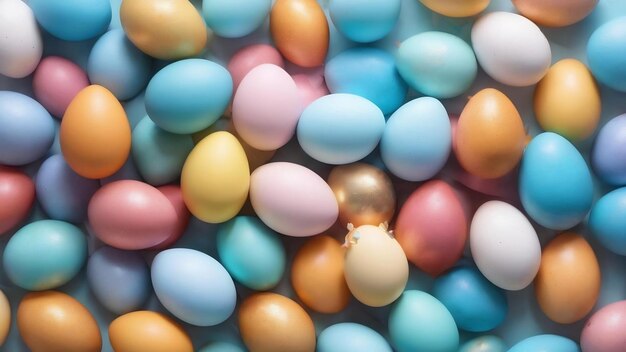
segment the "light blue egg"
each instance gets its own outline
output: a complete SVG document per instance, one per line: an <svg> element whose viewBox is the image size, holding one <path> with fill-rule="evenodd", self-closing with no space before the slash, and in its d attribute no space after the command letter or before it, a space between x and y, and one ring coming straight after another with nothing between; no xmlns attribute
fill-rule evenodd
<svg viewBox="0 0 626 352"><path fill-rule="evenodd" d="M162 251L154 258L151 268L151 277L154 290L161 304L176 317L190 324L200 326L211 326L219 324L228 319L235 309L236 299L236 289L232 279L224 267L216 260L204 253L193 249L175 248Z"/></svg>
<svg viewBox="0 0 626 352"><path fill-rule="evenodd" d="M626 186L612 191L606 194L596 202L591 211L589 218L589 225L592 233L604 247L617 254L626 256Z"/></svg>
<svg viewBox="0 0 626 352"><path fill-rule="evenodd" d="M51 116L42 105L35 100L25 95L16 92L6 91L0 91L0 164L16 166L30 163L44 156L52 146L55 136L55 125Z"/></svg>
<svg viewBox="0 0 626 352"><path fill-rule="evenodd" d="M344 51L326 62L324 74L326 83L331 93L348 93L362 96L377 105L385 115L391 114L403 103L408 91L407 85L397 72L393 55L380 49L368 47L356 47Z"/></svg>
<svg viewBox="0 0 626 352"><path fill-rule="evenodd" d="M140 309L147 299L152 291L150 284L150 276L149 269L146 263L138 252L121 250L110 247L101 247L89 257L87 268L87 277L90 288L94 295L103 306L117 315Z"/></svg>
<svg viewBox="0 0 626 352"><path fill-rule="evenodd" d="M96 37L104 33L109 26L112 16L111 6L109 0L29 0L28 4L31 8L39 24L48 32L54 36L63 40L70 41L80 41Z"/></svg>
<svg viewBox="0 0 626 352"><path fill-rule="evenodd" d="M272 0L203 0L202 5L202 13L207 25L219 36L229 38L237 38L245 36L251 33L263 24L271 8Z"/></svg>
<svg viewBox="0 0 626 352"><path fill-rule="evenodd" d="M352 41L363 43L372 42L381 39L390 33L396 25L399 17L401 6L401 0L370 0L366 1L358 0L331 0L329 6L329 11L331 19L336 28L345 36Z"/></svg>
<svg viewBox="0 0 626 352"><path fill-rule="evenodd" d="M132 135L132 151L133 159L138 170L141 175L147 183L157 186L176 181L179 177L186 158L194 146L192 138L188 135L170 133L158 127L147 115L137 125L133 130Z"/></svg>
<svg viewBox="0 0 626 352"><path fill-rule="evenodd" d="M477 75L477 62L473 51L469 44L454 35L442 32L431 31L418 34L406 39L400 46L396 55L396 65L400 74L410 87L428 96L439 98L450 98L460 95L469 89Z"/></svg>
<svg viewBox="0 0 626 352"><path fill-rule="evenodd" d="M281 279L285 270L286 252L278 234L269 228L258 217L238 216L233 219L221 225L217 235L217 249L221 262L235 280L248 287L255 290L267 290L275 286Z"/></svg>
<svg viewBox="0 0 626 352"><path fill-rule="evenodd" d="M457 266L440 276L435 280L432 292L433 296L443 303L450 312L459 328L470 332L484 332L498 327L506 317L508 309L508 304L504 291L494 285L482 275L478 269L472 266Z"/></svg>
<svg viewBox="0 0 626 352"><path fill-rule="evenodd" d="M590 69L597 80L606 85L614 89L626 93L626 55L623 54L626 52L626 15L605 23L595 30L589 39L587 46L587 56Z"/></svg>
<svg viewBox="0 0 626 352"><path fill-rule="evenodd" d="M507 352L507 347L503 340L497 336L489 335L484 335L472 339L464 343L459 350L459 352Z"/></svg>
<svg viewBox="0 0 626 352"><path fill-rule="evenodd" d="M80 271L87 257L87 241L85 236L79 228L69 223L56 220L40 220L31 223L18 230L11 238L5 248L3 256L3 265L9 279L16 285L27 290L36 291L56 288L68 282Z"/></svg>
<svg viewBox="0 0 626 352"><path fill-rule="evenodd" d="M378 332L366 326L355 323L339 323L328 327L322 331L318 337L317 344L317 352L360 352L364 351L373 352L392 352L390 345Z"/></svg>
<svg viewBox="0 0 626 352"><path fill-rule="evenodd" d="M522 159L519 180L519 191L522 204L525 210L530 217L542 226L556 230L563 230L571 228L583 220L591 208L593 197L593 187L591 175L584 159L575 147L565 138L555 133L549 132L544 132L533 138L526 148Z"/></svg>
<svg viewBox="0 0 626 352"><path fill-rule="evenodd" d="M600 130L595 140L591 156L591 161L593 169L597 175L605 182L611 185L620 186L626 185L626 153L622 152L626 149L626 119L626 113L610 119Z"/></svg>
<svg viewBox="0 0 626 352"><path fill-rule="evenodd" d="M456 352L459 344L459 334L453 317L444 305L434 297L422 291L414 290L406 290L394 304L389 316L389 332L392 344L398 352L413 352L418 351L441 352Z"/></svg>
<svg viewBox="0 0 626 352"><path fill-rule="evenodd" d="M232 78L227 70L217 63L203 59L186 59L169 64L154 75L148 84L145 96L146 111L152 120L161 128L172 133L189 134L198 132L208 127L222 115L230 101L233 88Z"/></svg>
<svg viewBox="0 0 626 352"><path fill-rule="evenodd" d="M519 342L509 349L508 352L580 352L580 349L577 343L568 338L557 335L549 334L545 334L541 335L538 335L527 338Z"/></svg>
<svg viewBox="0 0 626 352"><path fill-rule="evenodd" d="M135 96L146 87L150 76L151 66L151 58L146 55L134 46L126 37L123 30L119 29L114 29L102 35L94 45L91 51L88 59L87 72L91 83L101 85L109 90L120 100L127 100Z"/></svg>
<svg viewBox="0 0 626 352"><path fill-rule="evenodd" d="M449 118L445 108L436 98L424 97L407 102L389 118L382 137L380 147L382 159L386 166L394 175L409 181L423 181L431 178L441 170L447 161L451 148L451 127Z"/></svg>
<svg viewBox="0 0 626 352"><path fill-rule="evenodd" d="M227 342L216 342L209 344L200 349L198 352L245 352L245 349L237 345Z"/></svg>
<svg viewBox="0 0 626 352"><path fill-rule="evenodd" d="M385 128L385 119L379 108L371 102L359 96L350 94L330 94L317 99L307 106L302 113L297 126L297 136L299 144L308 155L317 160L329 164L347 164L364 158L376 148Z"/></svg>

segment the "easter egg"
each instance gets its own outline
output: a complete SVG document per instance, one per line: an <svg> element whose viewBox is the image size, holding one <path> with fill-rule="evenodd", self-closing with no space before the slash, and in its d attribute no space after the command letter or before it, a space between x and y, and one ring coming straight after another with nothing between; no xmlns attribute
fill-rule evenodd
<svg viewBox="0 0 626 352"><path fill-rule="evenodd" d="M581 222L590 210L593 198L593 185L590 172L583 158L576 148L571 143L561 136L551 132L545 132L532 139L525 150L520 170L520 179L519 192L524 209L531 218L544 227L559 230L564 230L572 227Z"/></svg>
<svg viewBox="0 0 626 352"><path fill-rule="evenodd" d="M252 351L263 351L286 352L296 351L309 352L315 352L316 342L315 328L313 322L305 310L292 300L288 298L275 293L258 293L250 296L241 303L238 314L238 321L241 337L247 348Z"/></svg>
<svg viewBox="0 0 626 352"><path fill-rule="evenodd" d="M241 347L237 345L227 342L215 342L207 345L200 349L198 352L245 352L245 350Z"/></svg>
<svg viewBox="0 0 626 352"><path fill-rule="evenodd" d="M270 13L270 32L276 47L286 59L295 64L304 67L314 67L322 65L325 60L329 44L329 27L323 10L316 0L277 0L274 4Z"/></svg>
<svg viewBox="0 0 626 352"><path fill-rule="evenodd" d="M534 351L557 352L579 352L580 349L577 343L570 339L562 336L550 334L544 334L542 335L538 335L527 338L519 342L510 348L507 352L521 352Z"/></svg>
<svg viewBox="0 0 626 352"><path fill-rule="evenodd" d="M324 74L326 83L331 93L347 93L360 96L374 103L385 115L389 115L399 108L403 103L407 94L408 87L399 74L395 64L394 57L389 53L380 49L369 47L357 47L346 50L329 60L325 65ZM360 7L368 6L364 4Z"/></svg>
<svg viewBox="0 0 626 352"><path fill-rule="evenodd" d="M80 271L87 257L87 239L81 230L75 226L65 222L54 220L40 220L31 223L21 228L11 237L4 250L3 258L3 265L9 279L18 286L27 290L36 291L45 290L58 287L68 282Z"/></svg>
<svg viewBox="0 0 626 352"><path fill-rule="evenodd" d="M263 64L272 64L283 68L284 64L282 56L273 46L266 44L253 44L255 45L246 46L239 50L231 57L227 67L232 77L234 87L237 88L245 76L254 68Z"/></svg>
<svg viewBox="0 0 626 352"><path fill-rule="evenodd" d="M55 133L55 126L52 117L37 101L25 95L10 91L0 91L0 164L10 166L16 166L28 164L44 156L53 144Z"/></svg>
<svg viewBox="0 0 626 352"><path fill-rule="evenodd" d="M423 181L431 178L441 170L447 161L451 147L451 126L445 107L436 99L428 97L423 97L409 101L396 111L388 120L380 142L380 151L382 160L391 173L398 177L408 181Z"/></svg>
<svg viewBox="0 0 626 352"><path fill-rule="evenodd" d="M314 101L330 93L324 78L324 67L312 68L300 68L294 65L294 68L290 69L290 74L297 87L301 102L304 108Z"/></svg>
<svg viewBox="0 0 626 352"><path fill-rule="evenodd" d="M626 155L621 152L626 146L626 140L622 137L626 132L626 114L622 114L609 120L600 130L596 137L591 154L591 164L596 175L603 181L611 185L620 186L626 185Z"/></svg>
<svg viewBox="0 0 626 352"><path fill-rule="evenodd" d="M507 203L499 201L488 201L479 207L472 220L470 230L470 247L473 259L481 272L487 279L497 286L506 290L514 291L523 289L533 281L540 267L541 255L541 249L537 234L528 220L518 209Z"/></svg>
<svg viewBox="0 0 626 352"><path fill-rule="evenodd" d="M109 326L108 332L112 348L117 352L141 352L145 351L162 352L168 352L172 351L183 352L190 352L194 351L191 339L182 327L177 324L174 320L161 313L150 311L135 311L120 316L113 320Z"/></svg>
<svg viewBox="0 0 626 352"><path fill-rule="evenodd" d="M366 326L355 323L339 323L330 326L323 330L318 337L317 348L317 352L358 352L362 351L381 352L393 352L388 342L376 331Z"/></svg>
<svg viewBox="0 0 626 352"><path fill-rule="evenodd" d="M561 27L570 25L580 21L589 15L593 10L597 4L598 0L531 0L512 0L513 3L519 12L539 25L551 27Z"/></svg>
<svg viewBox="0 0 626 352"><path fill-rule="evenodd" d="M388 35L394 28L399 18L401 7L401 0L380 0L370 1L366 3L356 0L335 0L330 2L328 10L332 21L335 26L344 36L353 41L361 43L366 43L378 40Z"/></svg>
<svg viewBox="0 0 626 352"><path fill-rule="evenodd" d="M229 0L202 0L202 13L207 25L219 36L229 38L237 38L245 36L251 33L263 24L271 8L271 0L239 0L235 1Z"/></svg>
<svg viewBox="0 0 626 352"><path fill-rule="evenodd" d="M184 202L180 186L176 184L171 184L169 185L161 186L157 188L163 195L165 195L173 206L177 215L177 219L174 232L164 241L150 248L151 249L163 249L168 248L178 240L184 233L189 223L190 217L191 215Z"/></svg>
<svg viewBox="0 0 626 352"><path fill-rule="evenodd" d="M476 15L484 10L489 4L491 0L419 0L422 4L431 10L442 15L450 17L467 17Z"/></svg>
<svg viewBox="0 0 626 352"><path fill-rule="evenodd" d="M0 74L13 78L22 78L31 74L36 68L40 61L43 49L43 45L38 25L32 10L27 4L20 0L5 0L0 5L0 32L3 33L3 39L0 43Z"/></svg>
<svg viewBox="0 0 626 352"><path fill-rule="evenodd" d="M334 194L326 182L314 172L304 166L287 162L272 162L258 168L251 174L250 189L250 201L257 215L267 226L284 235L299 237L311 236L325 231L334 224L338 216L338 206Z"/></svg>
<svg viewBox="0 0 626 352"><path fill-rule="evenodd" d="M298 121L303 108L298 95L298 90L292 78L281 67L271 64L262 64L252 69L242 80L233 98L232 111L232 117L235 129L241 138L252 147L261 150L275 150L286 144L294 135Z"/></svg>
<svg viewBox="0 0 626 352"><path fill-rule="evenodd" d="M47 32L60 39L67 41L81 41L97 37L106 32L111 21L112 13L110 2L105 0L29 0L28 4L33 11L38 22Z"/></svg>
<svg viewBox="0 0 626 352"><path fill-rule="evenodd" d="M6 296L2 290L0 290L0 348L4 344L8 335L10 329L11 323L11 308L8 300Z"/></svg>
<svg viewBox="0 0 626 352"><path fill-rule="evenodd" d="M472 45L479 63L486 73L498 82L508 85L520 87L532 85L540 81L549 69L551 62L551 51L549 42L539 28L530 20L517 14L506 12L492 12L481 17L474 23L471 33Z"/></svg>
<svg viewBox="0 0 626 352"><path fill-rule="evenodd" d="M204 21L192 3L186 0L167 0L158 2L139 0L123 0L120 9L120 21L128 39L139 49L149 55L162 60L174 60L198 55L204 48L207 41L207 32Z"/></svg>
<svg viewBox="0 0 626 352"><path fill-rule="evenodd" d="M522 156L527 140L523 122L516 108L506 95L493 88L488 88L480 91L471 97L465 106L459 118L455 135L455 154L462 167L470 173L482 178L492 179L503 176L515 168Z"/></svg>
<svg viewBox="0 0 626 352"><path fill-rule="evenodd" d="M469 220L465 208L465 199L446 182L438 180L432 180L418 187L409 197L402 206L395 224L394 235L410 261L423 271L433 276L437 276L453 266L461 256L466 242L469 228L468 224Z"/></svg>
<svg viewBox="0 0 626 352"><path fill-rule="evenodd" d="M201 326L211 326L219 324L226 320L234 311L236 300L236 290L232 279L224 267L216 260L204 253L195 250L182 248L162 250L154 259L151 268L152 282L156 295L165 308L178 318L190 324Z"/></svg>
<svg viewBox="0 0 626 352"><path fill-rule="evenodd" d="M370 101L354 94L332 94L317 99L306 107L301 115L297 125L297 138L302 149L310 156L319 161L329 164L348 164L359 160L367 156L376 148L385 128L385 119L382 112Z"/></svg>
<svg viewBox="0 0 626 352"><path fill-rule="evenodd" d="M345 250L338 241L326 234L313 237L305 242L296 253L291 268L291 283L299 299L308 307L318 312L329 314L339 312L347 306L351 296L344 275Z"/></svg>
<svg viewBox="0 0 626 352"><path fill-rule="evenodd" d="M472 339L464 343L460 348L458 352L506 352L508 349L506 345L502 339L496 336L492 335L484 335Z"/></svg>
<svg viewBox="0 0 626 352"><path fill-rule="evenodd" d="M428 293L416 290L406 290L393 306L390 313L388 325L391 342L395 349L400 352L428 351L447 352L456 352L459 344L459 333L452 316L443 304Z"/></svg>
<svg viewBox="0 0 626 352"><path fill-rule="evenodd" d="M615 253L626 257L626 188L619 188L608 193L603 196L596 202L591 211L588 224L594 237L606 248Z"/></svg>
<svg viewBox="0 0 626 352"><path fill-rule="evenodd" d="M186 59L169 64L155 74L150 81L146 89L145 100L147 115L161 128L172 133L187 134L194 133L210 126L224 113L230 101L232 93L232 80L227 70L215 62L203 59Z"/></svg>
<svg viewBox="0 0 626 352"><path fill-rule="evenodd" d="M27 293L22 299L17 310L17 325L21 338L31 351L74 351L97 352L101 351L102 340L99 328L96 321L87 308L77 300L67 294L55 291Z"/></svg>
<svg viewBox="0 0 626 352"><path fill-rule="evenodd" d="M472 49L465 41L451 34L440 32L430 31L415 35L405 40L401 43L396 56L396 63L398 71L404 80L414 89L428 96L439 98L451 98L466 92L472 84L477 74L477 63Z"/></svg>
<svg viewBox="0 0 626 352"><path fill-rule="evenodd" d="M48 56L41 61L34 73L33 80L33 89L36 99L53 115L60 118L64 115L65 111L75 96L90 84L86 73L75 63L67 59L56 56Z"/></svg>
<svg viewBox="0 0 626 352"><path fill-rule="evenodd" d="M27 217L29 213L35 198L35 186L31 178L20 170L3 166L0 166L0 199L3 199L0 203L0 235L4 235L14 228L19 224Z"/></svg>
<svg viewBox="0 0 626 352"><path fill-rule="evenodd" d="M626 327L626 299L606 305L592 315L583 328L581 335L580 342L583 352L620 352L626 350L626 341L624 338L623 332Z"/></svg>
<svg viewBox="0 0 626 352"><path fill-rule="evenodd" d="M601 83L611 88L621 92L626 92L626 72L622 69L626 64L626 57L620 54L626 50L626 16L609 21L603 24L593 32L587 43L587 57L590 68L595 78Z"/></svg>

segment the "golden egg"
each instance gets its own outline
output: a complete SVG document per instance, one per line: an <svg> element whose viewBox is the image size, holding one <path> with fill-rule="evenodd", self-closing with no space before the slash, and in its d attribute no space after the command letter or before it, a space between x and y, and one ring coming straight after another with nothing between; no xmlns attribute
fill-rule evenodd
<svg viewBox="0 0 626 352"><path fill-rule="evenodd" d="M191 339L183 329L172 319L161 313L150 311L135 311L120 316L113 321L109 327L109 338L113 349L117 352L189 352L194 351Z"/></svg>
<svg viewBox="0 0 626 352"><path fill-rule="evenodd" d="M513 4L521 14L540 25L552 27L560 27L570 25L580 21L590 14L598 3L598 0L512 0Z"/></svg>
<svg viewBox="0 0 626 352"><path fill-rule="evenodd" d="M419 0L422 4L431 10L445 16L452 17L467 17L476 15L484 10L489 4L491 0Z"/></svg>

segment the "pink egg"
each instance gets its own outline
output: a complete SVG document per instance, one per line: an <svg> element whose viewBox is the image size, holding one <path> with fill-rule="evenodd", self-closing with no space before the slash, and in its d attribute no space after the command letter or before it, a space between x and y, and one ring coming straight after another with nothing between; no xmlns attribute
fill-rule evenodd
<svg viewBox="0 0 626 352"><path fill-rule="evenodd" d="M35 197L35 186L30 177L21 171L10 167L0 166L0 236L14 228L26 218L30 211Z"/></svg>
<svg viewBox="0 0 626 352"><path fill-rule="evenodd" d="M227 67L232 77L235 90L246 75L254 68L262 64L273 64L280 67L284 67L284 61L278 50L272 46L265 44L257 44L244 47L235 53L230 60Z"/></svg>
<svg viewBox="0 0 626 352"><path fill-rule="evenodd" d="M608 305L602 308L592 315L585 325L582 331L580 343L583 352L622 352L626 351L626 300L622 300Z"/></svg>
<svg viewBox="0 0 626 352"><path fill-rule="evenodd" d="M334 224L338 216L338 205L332 190L322 178L309 169L297 164L285 162L274 162L259 167L251 174L250 193L250 201L258 217L268 226L276 231L285 235L299 237L311 236L325 231Z"/></svg>
<svg viewBox="0 0 626 352"><path fill-rule="evenodd" d="M33 81L33 88L36 99L53 115L60 118L62 117L67 107L78 92L89 85L87 74L77 65L71 61L61 57L54 56L50 56L41 60L34 74Z"/></svg>
<svg viewBox="0 0 626 352"><path fill-rule="evenodd" d="M292 78L281 67L271 64L263 64L251 70L241 82L234 96L232 107L232 117L235 128L239 136L252 147L259 150L275 150L286 144L294 135L298 120L303 109L297 86Z"/></svg>
<svg viewBox="0 0 626 352"><path fill-rule="evenodd" d="M174 207L177 215L177 226L175 232L163 242L151 248L152 249L164 249L169 247L177 241L183 234L189 222L190 214L183 200L181 189L179 185L166 185L157 188L161 193L165 195Z"/></svg>
<svg viewBox="0 0 626 352"><path fill-rule="evenodd" d="M315 100L330 93L326 85L324 77L324 67L310 68L302 68L298 66L292 65L287 69L298 88L298 91L304 108L305 107Z"/></svg>
<svg viewBox="0 0 626 352"><path fill-rule="evenodd" d="M108 245L121 249L132 250L143 249L155 246L169 239L179 228L178 214L174 206L167 196L162 193L156 188L143 182L131 180L122 180L113 182L103 186L93 196L88 207L88 214L89 222L96 236Z"/></svg>

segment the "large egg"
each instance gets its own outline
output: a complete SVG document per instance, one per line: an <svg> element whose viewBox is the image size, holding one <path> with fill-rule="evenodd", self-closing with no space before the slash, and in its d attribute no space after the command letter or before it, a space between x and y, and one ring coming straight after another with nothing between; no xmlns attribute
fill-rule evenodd
<svg viewBox="0 0 626 352"><path fill-rule="evenodd" d="M611 185L618 186L626 185L626 153L621 152L626 149L626 138L621 137L626 135L626 114L622 114L609 120L600 130L595 140L591 155L591 164L596 175L603 181Z"/></svg>
<svg viewBox="0 0 626 352"><path fill-rule="evenodd" d="M493 12L482 16L472 26L471 37L472 45L479 63L486 73L498 82L512 86L529 86L539 82L549 69L551 62L551 51L549 42L537 25L521 15L507 12Z"/></svg>
<svg viewBox="0 0 626 352"><path fill-rule="evenodd" d="M108 331L109 337L113 350L117 352L143 352L147 351L156 352L190 352L194 351L193 345L191 339L182 327L172 319L161 313L150 311L135 311L120 316L111 322Z"/></svg>
<svg viewBox="0 0 626 352"><path fill-rule="evenodd" d="M306 167L297 164L286 162L273 162L257 168L251 175L250 188L250 201L255 211L261 220L272 229L285 235L300 237L309 236L321 233L331 227L335 222L338 216L338 205L332 190L320 176Z"/></svg>
<svg viewBox="0 0 626 352"><path fill-rule="evenodd" d="M595 237L604 247L613 252L620 255L626 256L626 188L623 187L612 191L604 195L596 202L591 211L588 224L591 231Z"/></svg>
<svg viewBox="0 0 626 352"><path fill-rule="evenodd" d="M3 33L3 39L0 43L0 74L13 78L22 78L31 74L35 69L39 63L42 55L43 45L37 22L31 9L27 4L20 0L5 0L0 3L0 33Z"/></svg>
<svg viewBox="0 0 626 352"><path fill-rule="evenodd" d="M376 41L388 35L395 27L400 15L401 5L401 0L379 0L364 2L357 0L335 0L329 3L329 14L333 23L340 33L351 40L360 43L366 43Z"/></svg>
<svg viewBox="0 0 626 352"><path fill-rule="evenodd" d="M232 77L234 86L236 89L243 79L251 70L260 65L265 64L271 64L284 68L284 61L280 53L272 46L268 44L254 44L245 47L239 50L231 57L227 67Z"/></svg>
<svg viewBox="0 0 626 352"><path fill-rule="evenodd" d="M359 352L363 351L380 352L392 352L391 345L375 330L363 325L355 323L339 323L330 326L323 330L318 337L317 348L317 352Z"/></svg>
<svg viewBox="0 0 626 352"><path fill-rule="evenodd" d="M519 192L524 209L530 217L542 226L557 230L564 230L574 226L583 220L591 208L593 197L593 185L591 175L584 159L575 146L561 136L551 132L545 132L532 139L525 150L520 170L520 177Z"/></svg>
<svg viewBox="0 0 626 352"><path fill-rule="evenodd" d="M17 169L0 166L0 199L3 199L0 203L0 235L4 235L21 223L28 215L35 199L35 185L29 176Z"/></svg>
<svg viewBox="0 0 626 352"><path fill-rule="evenodd" d="M606 305L592 315L583 328L581 335L580 342L583 352L622 352L626 350L626 340L623 333L626 329L626 299Z"/></svg>
<svg viewBox="0 0 626 352"><path fill-rule="evenodd" d="M486 9L490 2L490 0L419 0L422 4L431 10L442 15L450 17L467 17L476 15Z"/></svg>
<svg viewBox="0 0 626 352"><path fill-rule="evenodd" d="M502 339L496 336L492 335L484 335L472 339L465 342L460 348L458 352L507 352L508 348Z"/></svg>
<svg viewBox="0 0 626 352"><path fill-rule="evenodd" d="M54 36L66 41L81 41L96 37L106 32L111 21L112 13L110 1L104 0L29 0L28 4L32 9L40 25L48 32Z"/></svg>
<svg viewBox="0 0 626 352"><path fill-rule="evenodd" d="M70 60L56 56L48 56L41 61L34 73L33 80L33 89L36 99L53 115L60 118L64 115L65 111L75 96L83 89L89 85L89 81L87 75L80 66Z"/></svg>
<svg viewBox="0 0 626 352"><path fill-rule="evenodd" d="M554 27L562 27L570 25L580 21L589 15L593 11L599 0L512 0L513 4L521 14L538 24L543 26Z"/></svg>
<svg viewBox="0 0 626 352"><path fill-rule="evenodd" d="M6 296L2 290L0 290L0 348L5 342L7 337L10 330L11 324L11 308L8 300Z"/></svg>
<svg viewBox="0 0 626 352"><path fill-rule="evenodd" d="M542 335L537 335L524 339L520 341L510 348L507 352L526 352L530 351L555 352L579 352L580 348L576 342L568 338L562 336L550 334L544 334ZM598 350L594 350L594 352L601 352Z"/></svg>
<svg viewBox="0 0 626 352"><path fill-rule="evenodd" d="M626 64L626 56L622 55L626 48L626 15L607 22L603 24L594 31L587 43L587 57L590 69L597 80L611 88L621 92L626 92L626 73L623 69Z"/></svg>
<svg viewBox="0 0 626 352"><path fill-rule="evenodd" d="M243 37L251 33L263 24L271 8L272 0L241 0L237 1L227 0L202 0L202 13L208 27L212 29L214 33L222 37L231 38L236 38Z"/></svg>
<svg viewBox="0 0 626 352"><path fill-rule="evenodd" d="M479 269L486 278L498 287L508 290L521 290L530 284L535 277L540 267L541 255L541 249L537 234L529 221L518 209L507 203L499 201L488 201L479 207L472 220L470 230L470 247L473 258Z"/></svg>

